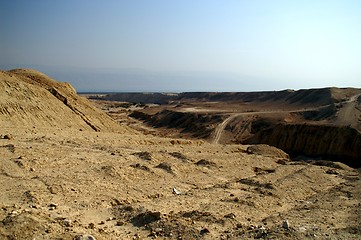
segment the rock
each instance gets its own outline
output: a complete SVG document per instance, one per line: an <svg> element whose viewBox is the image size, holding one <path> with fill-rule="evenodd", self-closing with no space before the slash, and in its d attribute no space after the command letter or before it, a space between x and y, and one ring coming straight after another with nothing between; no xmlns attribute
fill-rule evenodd
<svg viewBox="0 0 361 240"><path fill-rule="evenodd" d="M196 164L198 166L215 166L216 164L210 161L203 159L199 160Z"/></svg>
<svg viewBox="0 0 361 240"><path fill-rule="evenodd" d="M163 162L156 166L156 168L159 168L164 170L169 173L173 173L173 171L172 167L168 164Z"/></svg>
<svg viewBox="0 0 361 240"><path fill-rule="evenodd" d="M116 226L121 226L125 225L125 222L121 221L117 221L116 224Z"/></svg>
<svg viewBox="0 0 361 240"><path fill-rule="evenodd" d="M171 156L185 162L189 159L186 157L186 156L179 152L172 152L168 154L171 155Z"/></svg>
<svg viewBox="0 0 361 240"><path fill-rule="evenodd" d="M138 163L137 164L133 164L129 166L131 167L142 170L150 172L150 171L149 167L145 166L146 165L142 165Z"/></svg>
<svg viewBox="0 0 361 240"><path fill-rule="evenodd" d="M330 169L326 171L326 174L339 175L339 172L333 169Z"/></svg>
<svg viewBox="0 0 361 240"><path fill-rule="evenodd" d="M174 187L172 191L174 193L172 194L181 195L181 192L175 188Z"/></svg>
<svg viewBox="0 0 361 240"><path fill-rule="evenodd" d="M154 231L158 234L164 231L163 230L162 228L155 228L155 230Z"/></svg>
<svg viewBox="0 0 361 240"><path fill-rule="evenodd" d="M282 224L282 227L287 230L289 230L290 226L290 225L288 220L284 220Z"/></svg>
<svg viewBox="0 0 361 240"><path fill-rule="evenodd" d="M289 155L280 149L279 149L275 147L264 144L259 144L257 145L252 145L247 148L246 152L249 154L253 154L271 157L274 157L284 159L289 159Z"/></svg>
<svg viewBox="0 0 361 240"><path fill-rule="evenodd" d="M231 213L227 214L223 217L226 218L235 219L236 218L235 214Z"/></svg>
<svg viewBox="0 0 361 240"><path fill-rule="evenodd" d="M15 216L19 215L19 212L15 210L11 211L9 215L11 216Z"/></svg>
<svg viewBox="0 0 361 240"><path fill-rule="evenodd" d="M49 210L55 210L57 208L57 204L52 203L50 204L49 204L48 208L49 206Z"/></svg>
<svg viewBox="0 0 361 240"><path fill-rule="evenodd" d="M263 226L259 227L259 228L255 230L255 234L254 238L256 239L265 238L268 234L268 233L267 229Z"/></svg>
<svg viewBox="0 0 361 240"><path fill-rule="evenodd" d="M72 223L72 221L68 219L64 219L63 224L65 225L63 226L70 227Z"/></svg>
<svg viewBox="0 0 361 240"><path fill-rule="evenodd" d="M150 161L152 158L151 154L148 152L144 151L142 152L138 152L131 154L138 157L143 160Z"/></svg>
<svg viewBox="0 0 361 240"><path fill-rule="evenodd" d="M287 164L289 161L289 159L279 159L275 162L281 165L287 165Z"/></svg>
<svg viewBox="0 0 361 240"><path fill-rule="evenodd" d="M208 233L210 233L210 232L207 228L203 228L200 232L200 235L204 235Z"/></svg>
<svg viewBox="0 0 361 240"><path fill-rule="evenodd" d="M74 240L96 240L96 238L94 236L86 234L82 235L79 235L75 236Z"/></svg>
<svg viewBox="0 0 361 240"><path fill-rule="evenodd" d="M156 212L148 211L139 214L132 219L132 223L136 226L143 226L150 223L157 221L161 219L161 214L160 212Z"/></svg>
<svg viewBox="0 0 361 240"><path fill-rule="evenodd" d="M13 137L11 134L7 134L3 136L3 140L4 139L10 140L14 138Z"/></svg>

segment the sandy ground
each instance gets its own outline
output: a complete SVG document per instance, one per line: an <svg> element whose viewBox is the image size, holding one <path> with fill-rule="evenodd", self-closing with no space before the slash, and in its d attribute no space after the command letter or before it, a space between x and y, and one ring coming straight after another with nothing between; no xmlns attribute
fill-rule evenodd
<svg viewBox="0 0 361 240"><path fill-rule="evenodd" d="M247 146L211 144L207 142L153 137L135 133L123 134L50 128L2 128L2 136L9 135L11 139L0 139L1 168L0 173L0 239L74 239L87 233L98 239L238 239L256 238L273 239L361 239L361 204L360 173L342 164L291 162L281 157L252 154L246 152Z"/></svg>
<svg viewBox="0 0 361 240"><path fill-rule="evenodd" d="M280 150L267 146L226 145L209 143L201 140L177 139L166 134L160 137L142 124L127 117L127 112L119 112L120 125L85 99L79 97L69 84L58 83L35 70L21 70L0 73L0 239L15 240L76 239L80 240L105 239L314 239L361 239L361 204L360 171L348 167L343 164L324 161L290 161L287 155ZM131 129L127 125L137 126L142 132Z"/></svg>

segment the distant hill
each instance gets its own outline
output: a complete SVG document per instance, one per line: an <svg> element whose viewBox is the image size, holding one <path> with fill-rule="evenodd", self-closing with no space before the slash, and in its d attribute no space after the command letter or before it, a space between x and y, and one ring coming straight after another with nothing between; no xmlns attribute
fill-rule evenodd
<svg viewBox="0 0 361 240"><path fill-rule="evenodd" d="M185 92L177 94L157 93L113 93L91 97L94 99L116 101L121 101L141 103L147 103L166 104L172 101L209 101L232 102L278 102L282 103L308 107L315 106L322 106L341 102L356 94L361 94L361 89L353 88L339 88L331 87L329 88L293 90L274 91L254 92Z"/></svg>

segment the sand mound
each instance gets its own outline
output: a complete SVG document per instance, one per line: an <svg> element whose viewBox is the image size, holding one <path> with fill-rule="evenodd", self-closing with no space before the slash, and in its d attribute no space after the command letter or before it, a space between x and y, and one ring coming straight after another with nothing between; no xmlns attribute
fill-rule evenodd
<svg viewBox="0 0 361 240"><path fill-rule="evenodd" d="M6 72L0 71L0 121L2 126L23 127L49 127L70 128L86 130L105 131L125 131L125 129L115 122L105 114L91 105L88 100L77 95L75 89L68 83L63 83L57 82L44 74L30 69L17 69Z"/></svg>

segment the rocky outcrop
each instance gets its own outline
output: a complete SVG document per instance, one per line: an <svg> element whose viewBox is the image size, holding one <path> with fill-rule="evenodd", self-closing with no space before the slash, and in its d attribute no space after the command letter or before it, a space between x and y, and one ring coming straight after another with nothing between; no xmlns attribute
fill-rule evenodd
<svg viewBox="0 0 361 240"><path fill-rule="evenodd" d="M325 158L339 161L355 167L361 167L361 134L355 129L348 127L325 126L302 124L279 124L274 127L262 130L258 132L253 136L246 140L244 143L251 144L261 143L271 145L281 149L293 156L302 155Z"/></svg>

